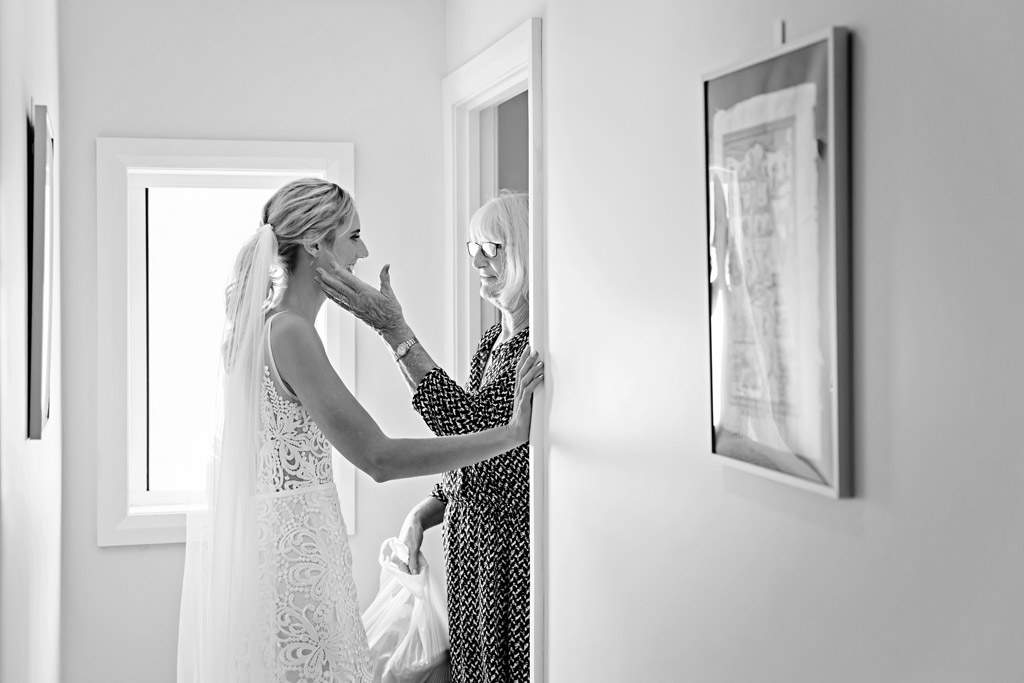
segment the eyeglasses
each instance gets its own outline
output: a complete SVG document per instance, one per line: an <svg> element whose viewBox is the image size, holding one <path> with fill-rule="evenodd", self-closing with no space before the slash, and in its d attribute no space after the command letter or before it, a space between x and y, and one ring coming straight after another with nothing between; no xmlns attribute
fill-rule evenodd
<svg viewBox="0 0 1024 683"><path fill-rule="evenodd" d="M466 243L467 250L471 258L475 258L478 252L482 250L485 256L490 259L495 257L499 249L503 248L502 244L490 242L483 242L479 243L470 241Z"/></svg>

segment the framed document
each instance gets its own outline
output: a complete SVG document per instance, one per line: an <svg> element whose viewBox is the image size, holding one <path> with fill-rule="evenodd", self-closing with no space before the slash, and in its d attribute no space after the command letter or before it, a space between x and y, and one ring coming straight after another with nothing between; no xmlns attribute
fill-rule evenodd
<svg viewBox="0 0 1024 683"><path fill-rule="evenodd" d="M709 256L709 331L711 343L712 452L726 464L832 497L852 496L850 394L849 142L848 33L837 27L754 60L704 77L703 83L705 112L708 252Z"/></svg>
<svg viewBox="0 0 1024 683"><path fill-rule="evenodd" d="M30 317L28 439L41 439L50 412L50 382L52 325L54 226L54 137L46 105L34 105L33 138L31 146L30 216L28 225L30 264L29 289Z"/></svg>

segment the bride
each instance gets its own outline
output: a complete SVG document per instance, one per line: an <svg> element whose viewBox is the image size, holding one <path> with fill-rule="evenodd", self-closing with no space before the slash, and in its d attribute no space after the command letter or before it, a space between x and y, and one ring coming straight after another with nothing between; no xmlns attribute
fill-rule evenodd
<svg viewBox="0 0 1024 683"><path fill-rule="evenodd" d="M518 362L514 412L509 425L467 435L419 439L387 437L333 370L313 323L326 297L314 278L317 269L336 262L349 269L369 254L362 240L360 221L350 194L331 182L306 178L285 185L264 205L261 228L241 248L226 294L226 320L223 350L223 408L205 501L189 512L179 634L178 683L361 683L374 679L351 570L351 553L331 469L331 446L378 482L454 470L496 456L528 441L532 394L543 378L543 366L536 353L524 354Z"/></svg>

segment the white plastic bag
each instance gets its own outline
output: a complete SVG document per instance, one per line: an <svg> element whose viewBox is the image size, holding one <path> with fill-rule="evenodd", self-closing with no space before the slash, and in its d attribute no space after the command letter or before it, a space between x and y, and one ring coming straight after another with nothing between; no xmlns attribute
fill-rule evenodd
<svg viewBox="0 0 1024 683"><path fill-rule="evenodd" d="M390 538L382 546L379 559L381 570L379 592L363 615L374 671L374 681L381 683L445 683L451 680L447 610L437 580L431 575L425 558L419 554L420 572L414 575L408 574L399 567L398 561L408 561L408 548L396 538Z"/></svg>

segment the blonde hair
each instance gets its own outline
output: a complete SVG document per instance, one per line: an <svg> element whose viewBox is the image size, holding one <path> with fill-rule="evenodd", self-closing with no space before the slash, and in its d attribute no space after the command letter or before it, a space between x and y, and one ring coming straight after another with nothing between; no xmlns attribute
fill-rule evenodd
<svg viewBox="0 0 1024 683"><path fill-rule="evenodd" d="M511 311L521 305L529 306L529 196L525 193L518 193L502 190L500 194L483 205L472 216L469 227L470 240L479 242L488 241L502 244L504 255L504 267L499 281L500 289L498 300L502 308Z"/></svg>
<svg viewBox="0 0 1024 683"><path fill-rule="evenodd" d="M236 346L235 329L238 325L239 310L251 287L266 287L266 291L253 293L263 298L263 311L269 310L279 303L287 285L288 276L294 271L301 249L333 237L336 230L349 231L355 211L355 205L351 194L333 182L314 178L303 178L288 183L276 191L263 207L261 229L247 239L238 253L225 290L226 321L224 340L224 361L229 369L233 364ZM264 226L269 226L273 233L273 249L276 253L267 273L253 272L254 259Z"/></svg>
<svg viewBox="0 0 1024 683"><path fill-rule="evenodd" d="M279 303L287 284L288 276L294 271L300 251L306 246L314 246L326 239L331 238L335 230L341 228L345 233L350 228L355 206L352 195L333 182L314 178L303 178L288 183L275 192L263 207L262 222L271 225L278 244L278 261L272 268L271 276L272 290L269 297L268 308L272 308Z"/></svg>
<svg viewBox="0 0 1024 683"><path fill-rule="evenodd" d="M335 229L350 223L355 210L355 204L350 194L333 182L312 178L303 178L289 183L277 190L263 207L262 223L272 225L278 244L278 253L283 270L290 274L294 269L300 248L314 245L331 236Z"/></svg>

